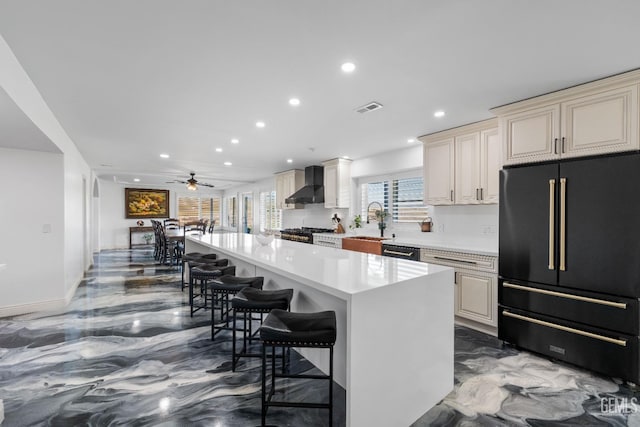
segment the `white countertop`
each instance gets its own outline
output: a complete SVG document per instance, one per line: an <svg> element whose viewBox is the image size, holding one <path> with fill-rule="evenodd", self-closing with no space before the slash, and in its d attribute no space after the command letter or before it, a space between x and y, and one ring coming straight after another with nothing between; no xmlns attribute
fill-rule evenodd
<svg viewBox="0 0 640 427"><path fill-rule="evenodd" d="M399 237L394 239L390 237L383 241L384 244L393 244L401 246L409 246L461 252L492 256L498 256L498 238L493 238L473 237L458 235L451 235L439 233L423 233L418 237L410 237L412 238ZM361 236L358 234L348 233L344 234L326 233L318 233L313 235L326 236L330 236L340 238Z"/></svg>
<svg viewBox="0 0 640 427"><path fill-rule="evenodd" d="M259 245L254 235L241 233L215 233L213 234L187 236L186 239L202 244L255 265L300 281L345 300L356 294L392 285L396 283L444 271L449 268L442 266L327 247L278 239L266 246Z"/></svg>

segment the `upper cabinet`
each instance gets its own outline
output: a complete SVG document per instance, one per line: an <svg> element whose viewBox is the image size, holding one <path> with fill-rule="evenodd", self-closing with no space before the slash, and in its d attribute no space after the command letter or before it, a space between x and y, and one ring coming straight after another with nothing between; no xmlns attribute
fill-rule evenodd
<svg viewBox="0 0 640 427"><path fill-rule="evenodd" d="M501 136L504 143L504 164L508 165L635 150L640 149L639 133L638 84L640 80L640 72L635 71L493 109L492 112L498 114Z"/></svg>
<svg viewBox="0 0 640 427"><path fill-rule="evenodd" d="M304 184L304 171L297 169L277 173L275 177L276 199L276 207L279 209L291 209L304 207L303 205L287 204L284 200L301 188Z"/></svg>
<svg viewBox="0 0 640 427"><path fill-rule="evenodd" d="M350 170L351 166L351 160L339 158L323 162L324 170L324 208L349 208L351 196L351 174Z"/></svg>
<svg viewBox="0 0 640 427"><path fill-rule="evenodd" d="M501 146L496 119L481 122L421 137L420 139L424 144L424 173L425 203L431 205L472 204L492 204L498 202L498 178L501 165Z"/></svg>

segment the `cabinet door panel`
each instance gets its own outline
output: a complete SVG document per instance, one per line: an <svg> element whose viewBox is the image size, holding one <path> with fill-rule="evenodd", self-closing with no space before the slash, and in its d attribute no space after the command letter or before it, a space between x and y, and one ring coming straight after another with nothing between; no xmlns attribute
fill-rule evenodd
<svg viewBox="0 0 640 427"><path fill-rule="evenodd" d="M491 325L496 325L496 315L495 315L497 299L496 290L496 279L495 275L489 275L481 273L462 271L456 271L457 301L456 314L469 319Z"/></svg>
<svg viewBox="0 0 640 427"><path fill-rule="evenodd" d="M637 129L638 121L638 89L635 85L629 87L577 99L561 104L562 124L562 135L565 139L563 157L572 157L638 149Z"/></svg>
<svg viewBox="0 0 640 427"><path fill-rule="evenodd" d="M481 186L480 181L480 134L477 132L459 136L455 138L455 204L480 204L480 199L479 191Z"/></svg>
<svg viewBox="0 0 640 427"><path fill-rule="evenodd" d="M448 205L453 204L453 199L452 195L454 179L454 140L451 138L438 142L425 144L424 149L425 158L424 165L424 177L425 199L426 203L432 205Z"/></svg>
<svg viewBox="0 0 640 427"><path fill-rule="evenodd" d="M523 112L505 116L501 120L501 125L503 129L503 138L506 142L505 159L505 164L513 164L557 159L559 155L556 152L556 140L559 134L560 118L560 108L558 104L546 107L530 110Z"/></svg>
<svg viewBox="0 0 640 427"><path fill-rule="evenodd" d="M338 206L337 194L338 184L338 165L324 165L324 198L325 196L324 207L327 208L334 208Z"/></svg>
<svg viewBox="0 0 640 427"><path fill-rule="evenodd" d="M497 128L481 132L481 159L480 163L481 173L481 202L487 204L497 204L499 197L499 172L501 168L501 143Z"/></svg>

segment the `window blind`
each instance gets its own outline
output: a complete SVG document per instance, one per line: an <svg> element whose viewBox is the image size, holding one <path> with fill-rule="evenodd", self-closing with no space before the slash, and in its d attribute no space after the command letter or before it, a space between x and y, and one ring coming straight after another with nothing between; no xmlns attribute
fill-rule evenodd
<svg viewBox="0 0 640 427"><path fill-rule="evenodd" d="M281 210L276 208L276 191L272 191L268 192L260 192L260 231L267 231L278 230L282 228L281 221Z"/></svg>
<svg viewBox="0 0 640 427"><path fill-rule="evenodd" d="M392 221L395 223L401 223L418 222L428 216L428 210L423 201L423 177L410 177L408 178L394 179L365 183L361 185L361 212L362 218L365 222L368 216L370 221L376 221L375 212L381 208L376 204L369 206L373 202L381 203L383 210L387 210L391 214L385 221Z"/></svg>

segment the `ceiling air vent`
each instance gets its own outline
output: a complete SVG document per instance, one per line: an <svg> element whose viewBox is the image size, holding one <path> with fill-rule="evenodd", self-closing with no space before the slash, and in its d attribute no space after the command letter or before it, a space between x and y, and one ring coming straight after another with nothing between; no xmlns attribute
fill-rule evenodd
<svg viewBox="0 0 640 427"><path fill-rule="evenodd" d="M377 102L371 102L367 104L357 108L355 111L359 113L365 113L383 108L382 104L381 104Z"/></svg>

